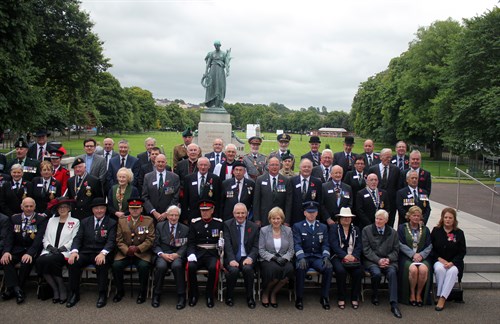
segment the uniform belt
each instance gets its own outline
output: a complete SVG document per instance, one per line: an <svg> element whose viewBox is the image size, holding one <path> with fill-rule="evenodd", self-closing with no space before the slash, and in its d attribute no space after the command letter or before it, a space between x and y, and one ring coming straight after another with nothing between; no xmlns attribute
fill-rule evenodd
<svg viewBox="0 0 500 324"><path fill-rule="evenodd" d="M215 249L217 248L217 244L197 244L197 247L205 249Z"/></svg>

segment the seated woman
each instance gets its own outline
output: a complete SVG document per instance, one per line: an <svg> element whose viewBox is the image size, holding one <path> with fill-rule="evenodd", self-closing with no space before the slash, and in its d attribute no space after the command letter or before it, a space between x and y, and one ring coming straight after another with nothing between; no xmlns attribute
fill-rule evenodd
<svg viewBox="0 0 500 324"><path fill-rule="evenodd" d="M52 200L62 195L62 186L60 182L53 177L53 168L52 164L48 161L43 161L40 165L40 172L41 176L33 178L32 182L33 184L33 198L36 203L36 211L40 213L45 213L50 216L52 216L51 211L47 209L47 204Z"/></svg>
<svg viewBox="0 0 500 324"><path fill-rule="evenodd" d="M62 277L62 269L66 263L73 240L77 233L80 225L79 220L70 216L71 205L76 201L64 197L60 197L51 201L48 207L55 216L49 219L43 239L43 250L36 262L37 270L39 275L44 277L53 290L53 303L65 304L67 299L67 290Z"/></svg>
<svg viewBox="0 0 500 324"><path fill-rule="evenodd" d="M128 213L128 205L127 200L132 197L141 197L136 187L132 185L133 179L133 174L131 170L127 168L123 167L117 171L117 184L113 185L110 189L108 193L108 210L109 214L112 218L119 219L126 216Z"/></svg>
<svg viewBox="0 0 500 324"><path fill-rule="evenodd" d="M288 227L284 226L285 215L282 209L278 207L275 207L269 211L268 218L270 225L261 228L259 239L259 254L261 261L261 273L264 290L262 294L262 305L267 308L270 304L274 308L278 307L276 295L281 288L293 278L294 274L294 269L291 261L294 255L294 244L292 230Z"/></svg>
<svg viewBox="0 0 500 324"><path fill-rule="evenodd" d="M440 220L437 226L433 230L431 234L431 239L433 248L432 252L435 259L434 270L436 277L437 292L436 297L439 297L436 307L436 311L442 311L446 301L459 275L463 273L464 265L464 259L466 252L466 242L464 232L458 228L457 214L455 209L447 207L442 210Z"/></svg>
<svg viewBox="0 0 500 324"><path fill-rule="evenodd" d="M338 288L338 306L341 310L345 308L347 272L351 277L352 286L351 295L351 304L354 309L359 308L359 300L362 276L362 270L360 260L362 252L362 246L361 233L358 227L352 225L352 217L356 217L351 212L350 208L341 208L340 213L336 215L338 218L338 222L331 226L329 232L330 247L332 251L332 262Z"/></svg>
<svg viewBox="0 0 500 324"><path fill-rule="evenodd" d="M412 206L408 211L406 215L407 222L399 226L398 231L400 251L399 258L400 284L400 302L414 306L422 307L425 304L430 304L430 290L432 282L432 276L429 270L430 268L429 256L432 250L431 238L429 229L422 223L423 219L423 213L420 207L416 206Z"/></svg>

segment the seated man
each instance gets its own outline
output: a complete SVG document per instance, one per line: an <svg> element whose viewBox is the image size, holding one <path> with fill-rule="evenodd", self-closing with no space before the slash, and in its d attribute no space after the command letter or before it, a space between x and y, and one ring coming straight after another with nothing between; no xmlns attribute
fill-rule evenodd
<svg viewBox="0 0 500 324"><path fill-rule="evenodd" d="M232 307L234 304L234 296L233 292L237 282L239 272L243 272L248 307L252 309L256 306L253 293L254 281L254 267L256 259L258 255L259 227L251 221L247 220L248 212L245 203L236 203L233 209L233 214L234 218L224 222L224 252L225 250L224 266L227 271L227 291L226 304Z"/></svg>
<svg viewBox="0 0 500 324"><path fill-rule="evenodd" d="M294 248L297 260L296 267L296 298L295 307L301 311L303 308L303 300L304 282L308 269L312 268L321 273L322 273L321 296L320 302L325 310L330 310L329 299L329 292L333 269L332 263L330 261L330 251L327 225L319 222L316 218L318 214L318 203L314 201L308 201L303 204L305 220L298 222L293 225Z"/></svg>
<svg viewBox="0 0 500 324"><path fill-rule="evenodd" d="M151 263L151 250L153 245L155 233L154 223L151 217L142 215L144 200L137 198L129 198L127 201L130 214L128 217L123 217L118 220L116 241L117 247L117 252L112 266L114 279L117 292L113 299L113 302L120 302L124 295L124 286L123 284L124 270L127 266L135 265L138 271L140 286L140 291L136 300L137 304L141 304L145 302L147 296L148 280Z"/></svg>
<svg viewBox="0 0 500 324"><path fill-rule="evenodd" d="M205 268L209 271L206 289L206 303L209 308L214 307L214 294L217 287L218 278L220 267L218 248L223 244L223 240L220 235L224 225L221 219L212 217L214 211L215 203L207 198L199 201L199 208L201 212L201 217L192 219L188 237L188 241L187 256L188 264L187 268L189 284L189 306L193 307L197 303L199 294L198 289L197 274L197 270L201 268Z"/></svg>
<svg viewBox="0 0 500 324"><path fill-rule="evenodd" d="M6 222L1 226L8 225L10 233L4 239L3 254L0 261L4 268L5 284L7 289L2 295L2 299L7 300L16 297L16 301L19 305L25 301L25 295L23 289L26 280L29 276L35 261L42 249L42 241L44 234L47 220L44 216L35 212L35 202L31 197L27 197L22 200L21 207L22 213L13 215L10 222ZM20 263L19 273L16 272L15 265Z"/></svg>
<svg viewBox="0 0 500 324"><path fill-rule="evenodd" d="M94 264L96 268L99 296L96 305L98 309L106 306L107 298L108 272L112 260L109 253L112 252L115 246L116 230L116 221L109 217L106 212L106 202L104 198L95 198L90 205L93 215L85 218L81 222L78 232L73 241L70 256L68 260L69 268L69 275L70 297L66 305L69 308L75 306L78 302L80 298L80 281L83 269L90 264Z"/></svg>
<svg viewBox="0 0 500 324"><path fill-rule="evenodd" d="M397 277L399 244L399 239L397 233L394 229L387 225L389 218L389 213L382 208L375 213L375 223L367 226L362 230L362 237L363 253L365 257L365 268L370 272L373 292L372 298L372 304L379 306L378 290L383 272L388 281L389 286L391 310L395 317L399 318L403 317L398 307L398 296Z"/></svg>
<svg viewBox="0 0 500 324"><path fill-rule="evenodd" d="M156 268L154 279L154 288L152 302L152 306L156 308L160 306L160 298L165 274L169 267L173 273L177 289L178 301L176 307L177 310L183 309L186 304L185 269L185 262L187 246L187 238L189 229L186 225L179 223L179 218L182 210L179 207L172 205L166 211L168 221L158 223L156 227L155 239L153 251L157 256L155 264Z"/></svg>

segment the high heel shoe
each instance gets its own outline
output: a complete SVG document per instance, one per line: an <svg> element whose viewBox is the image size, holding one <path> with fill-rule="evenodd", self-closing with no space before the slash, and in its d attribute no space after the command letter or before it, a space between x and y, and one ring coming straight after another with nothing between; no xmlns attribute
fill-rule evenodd
<svg viewBox="0 0 500 324"><path fill-rule="evenodd" d="M351 302L351 304L352 308L356 310L357 309L359 308L359 302L355 301L357 302Z"/></svg>
<svg viewBox="0 0 500 324"><path fill-rule="evenodd" d="M61 300L58 298L53 298L52 301L54 304L60 303Z"/></svg>
<svg viewBox="0 0 500 324"><path fill-rule="evenodd" d="M261 302L261 303L264 308L268 308L270 305L270 304L268 301L267 303Z"/></svg>
<svg viewBox="0 0 500 324"><path fill-rule="evenodd" d="M274 308L278 308L278 303L270 303L271 307Z"/></svg>
<svg viewBox="0 0 500 324"><path fill-rule="evenodd" d="M345 301L342 305L339 301L338 306L338 308L342 310L346 309L345 308Z"/></svg>

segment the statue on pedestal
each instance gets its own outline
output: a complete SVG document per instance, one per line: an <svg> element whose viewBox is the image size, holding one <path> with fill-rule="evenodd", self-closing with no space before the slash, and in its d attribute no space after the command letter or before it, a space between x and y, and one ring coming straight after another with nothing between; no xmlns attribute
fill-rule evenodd
<svg viewBox="0 0 500 324"><path fill-rule="evenodd" d="M230 71L231 49L224 51L221 50L221 43L217 39L214 43L215 50L208 53L205 58L206 64L206 69L201 81L202 86L206 89L205 101L204 104L208 107L207 112L220 112L227 113L223 107L226 89L226 77L229 76Z"/></svg>

